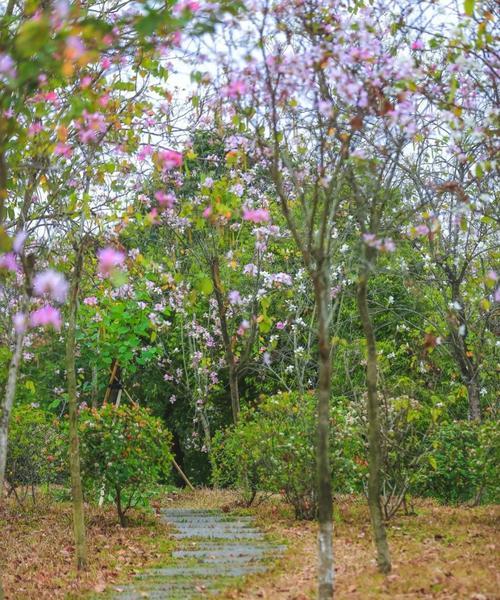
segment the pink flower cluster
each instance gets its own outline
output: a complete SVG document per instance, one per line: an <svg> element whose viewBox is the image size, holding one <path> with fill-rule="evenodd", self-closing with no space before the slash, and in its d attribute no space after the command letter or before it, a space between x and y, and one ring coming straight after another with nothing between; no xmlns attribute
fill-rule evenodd
<svg viewBox="0 0 500 600"><path fill-rule="evenodd" d="M260 208L255 209L243 208L243 220L255 223L262 223L270 221L270 215L268 210Z"/></svg>
<svg viewBox="0 0 500 600"><path fill-rule="evenodd" d="M97 255L98 257L98 267L99 271L102 275L106 277L112 274L118 267L122 266L125 260L125 254L122 252L111 247L106 247L106 248L99 250Z"/></svg>
<svg viewBox="0 0 500 600"><path fill-rule="evenodd" d="M363 236L363 240L366 245L370 247L375 248L380 251L384 252L394 252L396 248L395 244L392 239L386 238L383 240L376 238L375 234L369 233L365 233Z"/></svg>
<svg viewBox="0 0 500 600"><path fill-rule="evenodd" d="M65 301L67 296L69 286L66 280L62 274L51 269L49 269L39 273L34 277L33 284L33 290L35 294L40 297L46 297L57 302L61 303Z"/></svg>
<svg viewBox="0 0 500 600"><path fill-rule="evenodd" d="M78 131L79 140L83 143L88 143L97 141L99 133L103 133L107 130L107 125L105 117L102 113L98 112L90 113L85 109L82 114L82 119L75 123L75 127Z"/></svg>
<svg viewBox="0 0 500 600"><path fill-rule="evenodd" d="M182 166L182 154L179 152L171 150L163 150L158 153L158 159L164 171L168 171Z"/></svg>

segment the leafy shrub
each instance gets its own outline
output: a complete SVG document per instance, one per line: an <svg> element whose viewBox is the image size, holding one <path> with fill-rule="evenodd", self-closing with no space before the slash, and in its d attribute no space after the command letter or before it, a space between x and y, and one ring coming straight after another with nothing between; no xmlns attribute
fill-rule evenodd
<svg viewBox="0 0 500 600"><path fill-rule="evenodd" d="M313 393L300 394L286 392L267 398L256 408L242 411L239 423L214 437L211 455L213 484L224 487L232 485L242 489L248 502L252 501L258 490L281 494L294 506L296 518L312 519L317 515L317 504L315 458L316 414L316 399ZM349 457L349 447L345 443L345 436L340 433L339 420L335 418L336 424L331 444L331 458L333 466L335 489L339 490L349 485L348 477L356 472L356 465Z"/></svg>
<svg viewBox="0 0 500 600"><path fill-rule="evenodd" d="M57 453L58 441L57 429L54 425L54 419L43 410L27 405L22 405L14 408L11 419L9 431L6 471L6 480L13 493L17 496L17 487L31 487L34 500L35 496L35 486L57 480L58 471L55 465L55 457Z"/></svg>
<svg viewBox="0 0 500 600"><path fill-rule="evenodd" d="M160 480L164 481L170 475L172 455L171 450L172 436L159 419L154 417L146 410L136 405L132 406L107 404L100 409L83 409L80 413L80 433L83 482L86 489L99 494L103 487L109 492L115 504L120 522L123 527L126 523L126 513L129 509L142 503L147 503L148 493Z"/></svg>
<svg viewBox="0 0 500 600"><path fill-rule="evenodd" d="M477 503L481 501L496 502L500 499L500 489L498 468L500 456L500 430L497 423L491 422L479 423L468 421L443 422L436 429L431 441L432 445L428 468L422 483L421 493L437 498L444 502L453 504L471 501Z"/></svg>

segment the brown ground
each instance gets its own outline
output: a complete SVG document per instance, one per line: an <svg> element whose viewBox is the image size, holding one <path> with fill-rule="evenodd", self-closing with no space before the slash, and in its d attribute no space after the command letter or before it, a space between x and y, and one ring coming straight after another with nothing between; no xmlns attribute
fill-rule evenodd
<svg viewBox="0 0 500 600"><path fill-rule="evenodd" d="M492 600L499 598L499 549L496 537L500 515L500 506L454 508L441 506L429 501L417 501L416 515L395 517L390 523L388 529L393 561L393 571L387 578L376 572L367 507L361 500L351 498L337 502L335 513L336 600L390 599L395 600L430 599L449 600L453 599ZM224 595L224 599L252 600L256 599L277 600L307 600L315 597L316 558L316 524L295 521L279 501L269 501L251 510L263 527L271 534L288 541L289 550L275 570L265 578L260 575L248 580L244 588L231 590ZM177 503L196 504L203 506L231 506L232 500L229 494L216 493L209 490L182 497Z"/></svg>
<svg viewBox="0 0 500 600"><path fill-rule="evenodd" d="M18 505L10 501L0 509L0 567L6 600L54 600L77 597L83 591L101 592L113 583L128 579L135 570L157 563L170 554L173 544L168 538L168 529L151 518L136 514L131 517L141 520L140 526L131 522L132 526L125 529L118 526L114 510L86 507L89 570L82 575L76 576L73 554L71 508L68 503L54 503L41 498L36 506L21 510Z"/></svg>
<svg viewBox="0 0 500 600"><path fill-rule="evenodd" d="M336 577L336 600L395 599L449 599L490 600L499 599L497 526L500 515L500 507L458 508L442 507L428 501L416 502L416 516L398 516L389 524L389 537L393 558L393 572L386 579L376 572L367 511L361 499L345 499L337 503L335 533ZM115 514L109 510L88 509L88 528L90 567L88 573L76 578L73 567L70 508L68 504L43 503L26 513L10 502L0 512L0 571L3 577L7 600L38 600L81 597L84 591L98 592L131 578L133 572L150 565L168 562L174 542L168 538L167 528L150 520L123 530L117 526ZM255 576L221 596L224 600L306 600L315 597L316 529L314 523L294 521L288 508L274 498L248 510L271 536L287 542L289 550L266 576ZM199 490L194 493L171 495L162 502L174 506L233 509L236 497L234 493Z"/></svg>

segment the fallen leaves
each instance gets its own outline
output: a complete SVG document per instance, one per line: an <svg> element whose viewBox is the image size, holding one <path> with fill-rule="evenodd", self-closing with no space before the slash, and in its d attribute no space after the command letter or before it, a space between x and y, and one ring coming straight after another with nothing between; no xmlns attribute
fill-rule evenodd
<svg viewBox="0 0 500 600"><path fill-rule="evenodd" d="M168 537L168 528L142 515L143 524L123 529L116 525L116 517L113 511L86 507L87 532L90 562L88 571L77 575L74 566L74 547L72 543L72 527L71 508L69 503L44 503L40 501L38 506L22 512L15 503L7 502L0 511L0 568L5 590L5 600L57 600L75 596L86 590L101 594L110 586L129 579L133 571L159 562L165 555L165 541Z"/></svg>

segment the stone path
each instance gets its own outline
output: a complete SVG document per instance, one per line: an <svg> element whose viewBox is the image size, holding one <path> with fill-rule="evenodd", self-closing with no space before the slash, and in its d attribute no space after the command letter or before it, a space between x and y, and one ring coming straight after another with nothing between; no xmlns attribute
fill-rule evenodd
<svg viewBox="0 0 500 600"><path fill-rule="evenodd" d="M268 562L281 554L286 547L270 543L261 531L254 526L251 517L235 517L218 511L186 509L170 509L162 511L162 519L174 527L173 537L179 540L178 549L172 553L174 561L169 567L148 570L137 577L129 586L121 587L121 591L112 597L117 600L136 600L147 598L154 600L193 600L214 595L243 576L267 571Z"/></svg>

